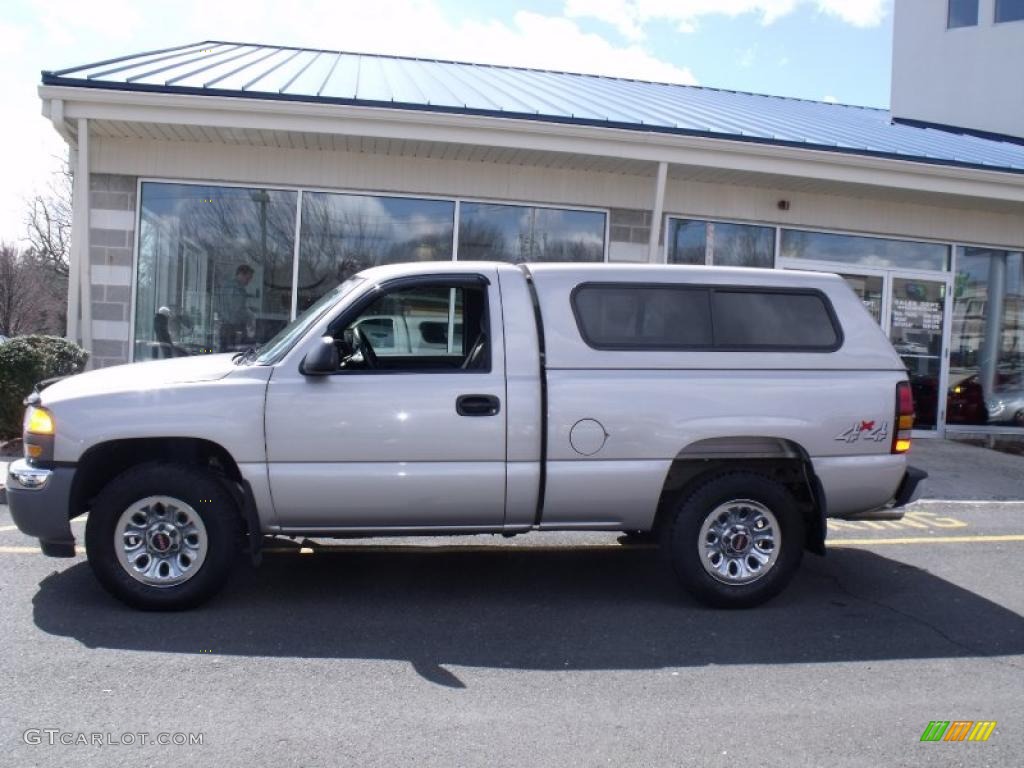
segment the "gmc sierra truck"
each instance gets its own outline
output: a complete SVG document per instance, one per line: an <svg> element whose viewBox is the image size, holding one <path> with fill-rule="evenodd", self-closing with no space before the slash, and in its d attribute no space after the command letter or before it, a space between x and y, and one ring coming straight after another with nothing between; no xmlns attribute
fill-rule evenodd
<svg viewBox="0 0 1024 768"><path fill-rule="evenodd" d="M325 538L617 530L631 536L656 536L677 578L698 600L720 607L754 606L777 594L793 576L805 549L824 554L827 518L897 518L925 473L907 466L914 410L906 369L882 331L841 277L817 273L690 266L457 263L392 264L367 270L338 285L270 341L245 353L170 359L95 370L40 387L26 400L25 458L10 465L6 484L12 516L22 532L39 538L44 554L61 557L76 553L70 520L88 512L85 536L87 559L101 585L126 603L144 609L180 609L196 605L220 589L240 548L257 560L265 536Z"/></svg>

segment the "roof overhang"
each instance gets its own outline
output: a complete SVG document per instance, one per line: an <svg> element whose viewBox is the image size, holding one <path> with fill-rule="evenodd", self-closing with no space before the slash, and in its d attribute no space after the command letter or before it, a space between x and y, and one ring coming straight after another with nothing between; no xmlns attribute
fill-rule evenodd
<svg viewBox="0 0 1024 768"><path fill-rule="evenodd" d="M390 108L187 94L156 93L66 86L40 85L44 116L51 119L62 136L72 142L78 118L143 124L172 125L361 137L480 146L620 159L653 166L662 162L678 167L822 182L953 198L963 201L999 201L1002 207L1024 205L1024 174L937 163L918 162L851 152L814 149L748 140L735 140L523 119Z"/></svg>

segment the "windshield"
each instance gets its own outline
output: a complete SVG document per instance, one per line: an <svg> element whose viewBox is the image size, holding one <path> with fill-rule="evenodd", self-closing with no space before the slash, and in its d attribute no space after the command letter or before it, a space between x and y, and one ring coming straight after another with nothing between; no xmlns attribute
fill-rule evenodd
<svg viewBox="0 0 1024 768"><path fill-rule="evenodd" d="M335 303L348 294L364 280L353 276L319 299L305 311L257 350L254 359L258 365L273 363L292 347Z"/></svg>

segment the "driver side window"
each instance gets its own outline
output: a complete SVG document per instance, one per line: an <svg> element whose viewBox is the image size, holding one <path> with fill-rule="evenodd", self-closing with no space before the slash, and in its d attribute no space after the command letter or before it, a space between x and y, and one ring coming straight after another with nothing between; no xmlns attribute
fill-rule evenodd
<svg viewBox="0 0 1024 768"><path fill-rule="evenodd" d="M341 353L341 371L387 370L395 371L490 371L486 292L485 286L449 285L439 282L390 290L361 311L356 319L348 321L341 332L335 334Z"/></svg>

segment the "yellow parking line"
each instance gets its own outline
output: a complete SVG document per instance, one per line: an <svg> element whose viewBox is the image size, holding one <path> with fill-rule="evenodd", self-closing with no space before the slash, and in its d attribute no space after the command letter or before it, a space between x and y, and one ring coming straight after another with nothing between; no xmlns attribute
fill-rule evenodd
<svg viewBox="0 0 1024 768"><path fill-rule="evenodd" d="M37 546L0 546L0 554L41 554L41 549ZM76 553L81 554L85 552L84 548L76 548Z"/></svg>
<svg viewBox="0 0 1024 768"><path fill-rule="evenodd" d="M861 546L878 545L933 544L976 543L1011 542L1024 542L1024 534L1009 534L1007 535L979 535L935 537L878 538L848 539L844 538L836 539L827 539L826 544L830 546Z"/></svg>

